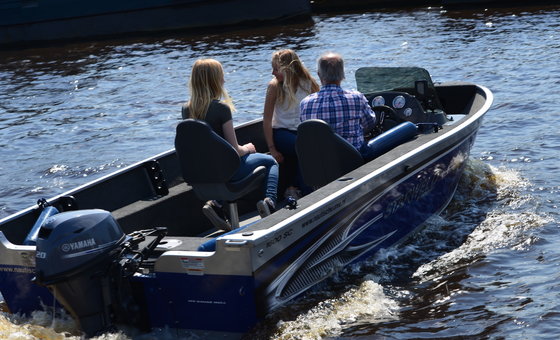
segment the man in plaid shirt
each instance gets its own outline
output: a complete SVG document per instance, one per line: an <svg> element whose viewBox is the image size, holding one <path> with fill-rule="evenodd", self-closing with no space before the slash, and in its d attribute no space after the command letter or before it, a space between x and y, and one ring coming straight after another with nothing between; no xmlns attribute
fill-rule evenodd
<svg viewBox="0 0 560 340"><path fill-rule="evenodd" d="M340 85L344 78L344 69L343 60L340 55L333 53L328 53L321 56L318 61L318 73L322 86L319 92L310 95L303 99L300 104L301 121L312 119L319 119L323 120L331 126L335 132L352 144L362 155L363 158L367 161L371 160L370 151L364 139L364 131L369 131L374 128L376 119L374 113L371 109L364 95L356 91L343 90Z"/></svg>

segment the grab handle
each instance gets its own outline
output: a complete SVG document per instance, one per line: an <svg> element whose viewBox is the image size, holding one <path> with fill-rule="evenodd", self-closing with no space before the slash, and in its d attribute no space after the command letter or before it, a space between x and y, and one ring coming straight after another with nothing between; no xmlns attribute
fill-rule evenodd
<svg viewBox="0 0 560 340"><path fill-rule="evenodd" d="M241 247L247 244L248 243L247 240L226 240L225 242L226 246L231 247Z"/></svg>

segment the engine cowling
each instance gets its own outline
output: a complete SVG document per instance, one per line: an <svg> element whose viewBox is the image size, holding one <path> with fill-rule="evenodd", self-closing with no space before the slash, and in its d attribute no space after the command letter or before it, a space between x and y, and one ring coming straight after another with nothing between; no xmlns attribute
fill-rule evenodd
<svg viewBox="0 0 560 340"><path fill-rule="evenodd" d="M91 336L110 327L112 323L111 306L114 302L110 290L112 280L110 270L118 260L123 244L127 241L128 237L121 229L116 221L109 212L97 209L58 213L48 218L39 231L37 239L36 268L36 282L49 288L56 298L74 318L86 335Z"/></svg>

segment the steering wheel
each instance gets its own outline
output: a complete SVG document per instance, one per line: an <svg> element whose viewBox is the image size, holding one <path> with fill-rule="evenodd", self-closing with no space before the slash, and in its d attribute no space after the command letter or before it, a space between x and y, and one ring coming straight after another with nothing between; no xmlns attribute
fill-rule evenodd
<svg viewBox="0 0 560 340"><path fill-rule="evenodd" d="M387 118L388 122L388 128L391 128L405 121L398 114L392 107L385 105L376 106L372 107L372 110L376 115L377 120L375 129L381 133L387 128L387 126L384 126Z"/></svg>

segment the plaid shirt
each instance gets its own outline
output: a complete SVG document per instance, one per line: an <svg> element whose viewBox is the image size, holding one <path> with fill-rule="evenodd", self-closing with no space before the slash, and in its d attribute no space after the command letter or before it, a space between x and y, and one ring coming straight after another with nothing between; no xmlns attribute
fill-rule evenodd
<svg viewBox="0 0 560 340"><path fill-rule="evenodd" d="M364 95L356 91L343 90L339 85L329 84L321 87L320 91L312 94L303 99L300 104L301 121L312 119L321 119L328 123L333 129L337 133L348 141L359 151L364 143L364 130L369 131L374 127L376 118L374 113L371 109Z"/></svg>

